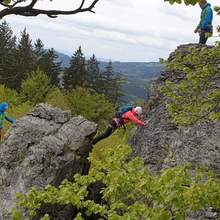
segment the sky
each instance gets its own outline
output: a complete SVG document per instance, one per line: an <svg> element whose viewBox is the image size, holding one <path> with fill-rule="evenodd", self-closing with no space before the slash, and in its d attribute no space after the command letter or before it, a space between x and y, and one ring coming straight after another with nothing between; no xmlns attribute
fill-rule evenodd
<svg viewBox="0 0 220 220"><path fill-rule="evenodd" d="M162 0L100 0L95 9L95 14L89 12L68 16L60 16L55 19L49 18L46 16L26 17L12 15L4 18L10 25L17 36L25 27L33 40L40 38L43 42L46 48L53 48L68 55L72 55L81 44L85 57L90 57L93 53L99 58L116 61L130 61L146 62L157 61L161 58L167 58L170 52L172 52L179 44L198 43L198 35L193 32L199 21L201 10L198 6L172 5ZM80 4L81 0L53 0L52 2L48 0L42 0L37 6L38 8L71 9ZM214 28L220 23L220 16L214 16ZM209 1L213 6L220 5L220 0L211 0ZM214 44L218 37L209 38L208 44ZM92 0L87 0L88 5ZM217 32L213 35L217 36Z"/></svg>

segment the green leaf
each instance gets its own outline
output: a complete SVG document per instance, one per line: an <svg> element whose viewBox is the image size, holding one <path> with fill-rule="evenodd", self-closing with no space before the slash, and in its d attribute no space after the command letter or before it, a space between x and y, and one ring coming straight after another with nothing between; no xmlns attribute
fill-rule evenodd
<svg viewBox="0 0 220 220"><path fill-rule="evenodd" d="M5 5L6 4L10 4L11 2L11 0L4 0Z"/></svg>

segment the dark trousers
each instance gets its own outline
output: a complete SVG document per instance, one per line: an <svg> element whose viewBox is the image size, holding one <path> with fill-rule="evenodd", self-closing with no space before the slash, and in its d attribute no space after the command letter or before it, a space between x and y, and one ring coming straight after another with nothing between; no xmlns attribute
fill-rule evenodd
<svg viewBox="0 0 220 220"><path fill-rule="evenodd" d="M93 139L92 144L96 145L94 144L96 144L103 139L104 139L108 137L112 134L114 133L114 132L118 127L115 121L114 120L110 122L107 128L104 132L105 133L100 134L100 135Z"/></svg>
<svg viewBox="0 0 220 220"><path fill-rule="evenodd" d="M0 129L0 142L2 140L3 136L3 131L1 127Z"/></svg>
<svg viewBox="0 0 220 220"><path fill-rule="evenodd" d="M208 37L206 37L206 34L207 32L202 31L200 34L199 44L204 44L205 45L208 39Z"/></svg>

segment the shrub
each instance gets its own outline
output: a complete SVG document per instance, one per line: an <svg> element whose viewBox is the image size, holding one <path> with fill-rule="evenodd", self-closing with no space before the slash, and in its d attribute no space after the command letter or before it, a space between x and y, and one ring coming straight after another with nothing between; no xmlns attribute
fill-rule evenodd
<svg viewBox="0 0 220 220"><path fill-rule="evenodd" d="M130 146L120 145L114 148L108 149L105 156L102 160L97 160L90 156L93 166L90 170L88 175L84 176L77 174L73 183L66 180L57 188L49 185L44 190L40 191L34 188L25 195L18 194L18 209L13 210L15 220L23 219L22 213L24 209L28 211L29 217L33 217L42 204L67 205L71 204L84 212L78 215L77 219L84 219L79 216L89 216L92 214L99 214L101 218L110 220L127 219L147 219L151 220L158 219L166 220L173 219L184 219L190 211L194 211L201 210L207 207L220 208L220 183L211 172L204 168L198 169L195 175L192 175L189 165L168 169L159 175L152 175L144 165L142 158L135 158L129 161L131 150ZM89 190L89 186L97 181L102 182L104 187L101 190L103 202L99 204L92 200L88 199Z"/></svg>
<svg viewBox="0 0 220 220"><path fill-rule="evenodd" d="M174 72L180 72L185 74L185 78L178 83L171 81L167 81L165 86L161 90L168 98L169 96L169 101L166 106L166 107L174 122L180 125L190 125L198 121L216 121L220 119L220 91L219 87L220 77L220 45L210 49L205 47L204 48L190 49L188 55L184 56L179 52L175 54L174 59L170 62L167 63L167 70Z"/></svg>
<svg viewBox="0 0 220 220"><path fill-rule="evenodd" d="M49 104L55 107L61 108L63 110L69 110L69 107L68 107L65 94L58 88L54 88L46 97L46 100L45 101Z"/></svg>
<svg viewBox="0 0 220 220"><path fill-rule="evenodd" d="M77 88L72 90L65 95L67 104L73 115L81 115L85 117L89 120L91 120L97 123L101 126L106 124L106 122L112 118L114 114L115 110L113 104L110 103L105 97L106 96L97 93L92 90L87 89L79 87Z"/></svg>
<svg viewBox="0 0 220 220"><path fill-rule="evenodd" d="M22 82L21 89L21 97L23 101L28 101L33 105L35 105L41 102L45 102L47 95L54 89L51 84L50 81L49 77L43 72L38 69L38 70L32 72L27 79Z"/></svg>

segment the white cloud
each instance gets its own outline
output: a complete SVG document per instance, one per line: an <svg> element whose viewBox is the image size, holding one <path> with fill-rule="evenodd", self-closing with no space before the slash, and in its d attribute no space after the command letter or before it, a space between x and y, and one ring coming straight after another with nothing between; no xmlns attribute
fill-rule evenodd
<svg viewBox="0 0 220 220"><path fill-rule="evenodd" d="M158 60L159 57L167 57L170 52L180 44L198 41L198 37L193 32L194 28L199 21L200 11L199 7L186 7L182 5L170 5L160 0L154 0L150 1L142 0L100 0L96 7L96 14L89 13L85 13L72 16L61 16L56 19L52 19L42 16L31 18L26 18L15 16L8 17L7 19L17 34L25 25L33 38L41 38L47 47L51 47L72 54L79 45L82 45L84 52L88 56L94 53L99 57L110 58L114 60L147 61ZM72 8L73 5L69 3L69 0L52 1L56 3L55 8ZM42 1L38 6L48 8L52 3L48 1ZM215 26L220 22L220 18L215 18ZM218 5L218 1L211 1L211 3L215 2ZM208 41L213 43L216 39ZM79 5L79 0L75 2Z"/></svg>

